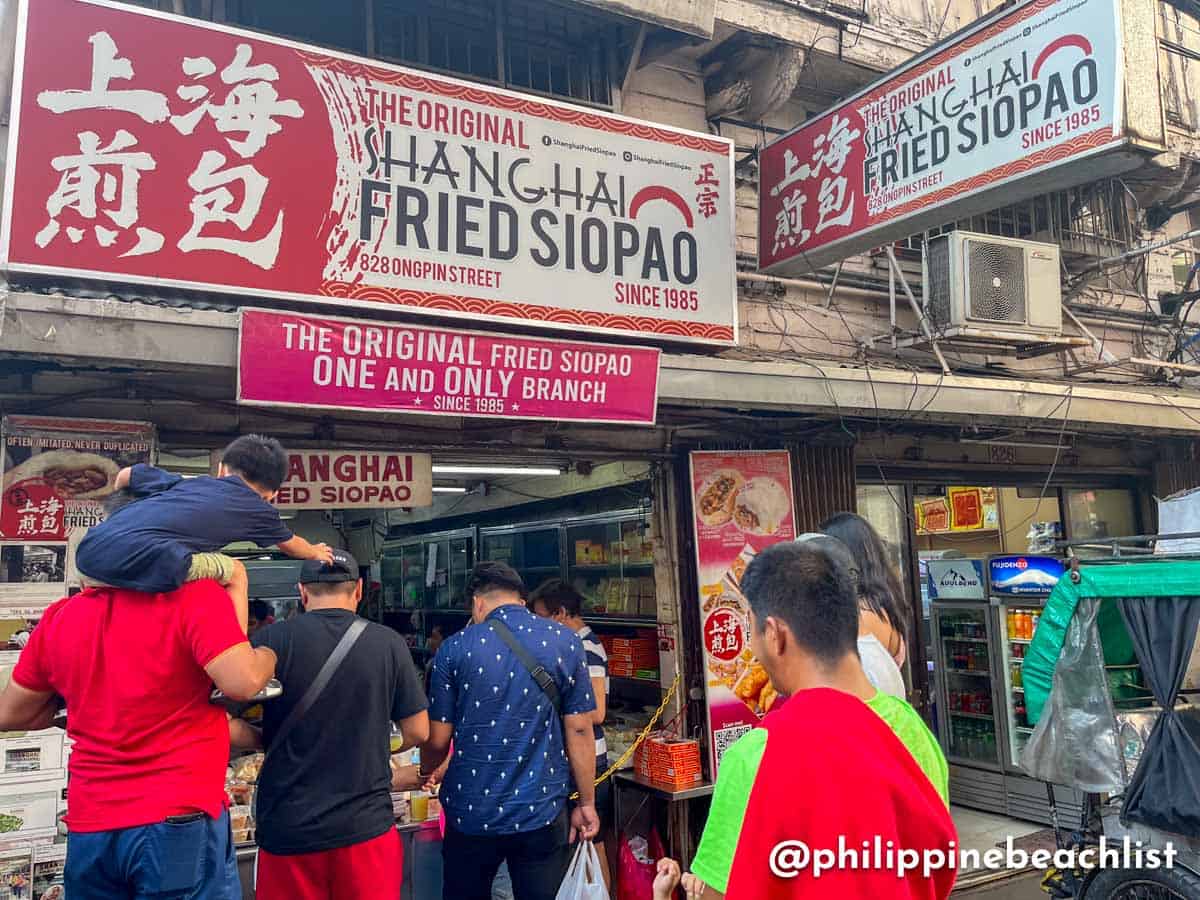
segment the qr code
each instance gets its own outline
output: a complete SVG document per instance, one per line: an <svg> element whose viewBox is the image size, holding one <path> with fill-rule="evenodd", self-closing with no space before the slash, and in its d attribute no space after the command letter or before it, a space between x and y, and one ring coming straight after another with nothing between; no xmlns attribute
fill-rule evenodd
<svg viewBox="0 0 1200 900"><path fill-rule="evenodd" d="M748 724L741 724L716 730L713 734L716 760L718 767L726 750L743 735L751 730L752 726Z"/></svg>

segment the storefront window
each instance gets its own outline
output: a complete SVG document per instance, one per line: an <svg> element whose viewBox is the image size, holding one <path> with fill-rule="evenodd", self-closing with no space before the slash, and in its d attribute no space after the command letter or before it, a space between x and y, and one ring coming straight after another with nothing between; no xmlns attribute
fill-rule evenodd
<svg viewBox="0 0 1200 900"><path fill-rule="evenodd" d="M857 498L858 513L872 525L883 540L892 563L898 571L901 583L907 592L910 583L907 546L908 524L906 517L906 492L903 486L889 485L858 485ZM928 628L928 604L925 600L921 614L926 632Z"/></svg>
<svg viewBox="0 0 1200 900"><path fill-rule="evenodd" d="M1138 533L1136 508L1133 493L1125 489L1069 489L1064 492L1070 539L1074 541L1101 538L1131 536Z"/></svg>

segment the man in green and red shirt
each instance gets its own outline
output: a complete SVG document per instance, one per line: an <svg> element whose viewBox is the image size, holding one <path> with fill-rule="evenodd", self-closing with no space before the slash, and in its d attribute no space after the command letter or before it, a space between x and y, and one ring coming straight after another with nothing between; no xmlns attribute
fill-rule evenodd
<svg viewBox="0 0 1200 900"><path fill-rule="evenodd" d="M823 540L774 546L755 559L741 583L751 607L752 647L788 703L732 745L723 756L709 816L691 876L683 876L690 897L777 898L827 897L914 900L939 900L950 894L955 870L944 866L927 877L920 869L902 876L883 866L813 872L810 864L782 876L771 867L781 843L801 841L811 853L862 848L865 842L909 850L947 852L956 835L945 802L945 762L924 725L907 704L884 706L863 672L856 653L857 607L853 578L841 547ZM661 878L663 891L670 888L669 874Z"/></svg>

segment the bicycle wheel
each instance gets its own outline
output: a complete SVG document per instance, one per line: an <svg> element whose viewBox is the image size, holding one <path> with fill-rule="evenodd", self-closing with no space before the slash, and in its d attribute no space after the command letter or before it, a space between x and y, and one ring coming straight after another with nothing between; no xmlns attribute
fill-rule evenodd
<svg viewBox="0 0 1200 900"><path fill-rule="evenodd" d="M1184 868L1152 870L1131 870L1107 869L1100 872L1088 885L1083 900L1198 900L1200 896L1200 877Z"/></svg>

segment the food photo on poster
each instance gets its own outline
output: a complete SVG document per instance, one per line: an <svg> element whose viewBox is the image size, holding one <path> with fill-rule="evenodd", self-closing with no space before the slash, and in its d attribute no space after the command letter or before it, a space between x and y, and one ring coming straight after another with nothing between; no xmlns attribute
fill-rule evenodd
<svg viewBox="0 0 1200 900"><path fill-rule="evenodd" d="M113 493L117 474L124 466L153 461L156 447L155 427L147 423L27 416L7 416L0 427L4 451L4 470L0 500L0 540L8 542L68 542L72 532L96 524L104 516L103 501Z"/></svg>
<svg viewBox="0 0 1200 900"><path fill-rule="evenodd" d="M697 561L700 580L699 598L708 714L712 737L712 770L716 772L724 749L755 725L777 700L779 695L750 649L750 607L741 590L741 578L756 555L770 545L795 539L790 456L787 451L720 452L699 451L691 453L691 476Z"/></svg>

